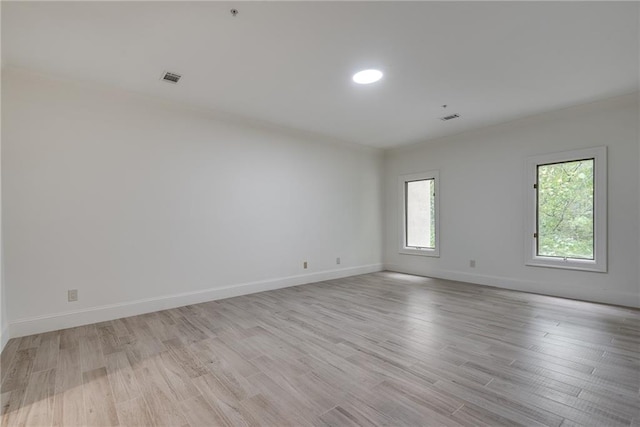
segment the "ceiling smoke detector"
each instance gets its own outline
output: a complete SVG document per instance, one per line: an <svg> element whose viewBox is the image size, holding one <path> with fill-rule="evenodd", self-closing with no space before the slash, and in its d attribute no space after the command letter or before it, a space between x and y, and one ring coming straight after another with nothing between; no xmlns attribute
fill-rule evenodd
<svg viewBox="0 0 640 427"><path fill-rule="evenodd" d="M177 84L180 79L182 76L178 74L169 72L164 72L161 79L162 80L170 83Z"/></svg>
<svg viewBox="0 0 640 427"><path fill-rule="evenodd" d="M440 118L440 120L445 121L451 120L454 119L458 118L461 116L458 114L452 114Z"/></svg>

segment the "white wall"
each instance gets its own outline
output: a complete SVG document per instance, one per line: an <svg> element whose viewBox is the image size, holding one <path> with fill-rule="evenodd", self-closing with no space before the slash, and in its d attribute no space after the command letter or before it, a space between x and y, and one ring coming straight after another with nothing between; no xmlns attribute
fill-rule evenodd
<svg viewBox="0 0 640 427"><path fill-rule="evenodd" d="M251 125L243 126L216 120L211 114L108 88L53 80L12 69L3 76L2 188L8 315L13 336L266 289L379 270L381 266L381 154L377 150L320 140L316 137ZM79 302L67 303L67 289L79 289ZM301 268L304 260L309 261L309 270Z"/></svg>
<svg viewBox="0 0 640 427"><path fill-rule="evenodd" d="M640 231L639 229L638 240L638 258L637 263L639 279L640 279ZM640 167L638 169L638 176L639 184L638 188L639 192L639 196L638 199L640 204ZM637 126L640 126L640 109L639 107L637 118ZM640 130L639 129L637 135L638 139L637 143L640 148ZM640 104L640 90L637 94L637 103ZM640 22L640 6L638 9L638 22ZM638 76L637 86L640 88L640 76ZM640 68L640 54L638 58L639 64L639 70ZM640 149L637 151L640 157ZM639 204L639 210L640 206Z"/></svg>
<svg viewBox="0 0 640 427"><path fill-rule="evenodd" d="M2 147L2 139L0 134L0 352L1 352L9 339L8 322L7 322L5 305L6 299L5 300L4 271L3 265L4 263L2 229L2 183L1 185L2 169L1 167L2 163L1 159ZM1 107L0 110L0 129L2 128L1 113ZM0 95L2 92L1 81L0 83ZM5 71L1 68L2 72Z"/></svg>
<svg viewBox="0 0 640 427"><path fill-rule="evenodd" d="M638 96L634 94L549 113L427 142L423 144L386 151L384 160L385 212L385 267L391 270L406 272L560 296L640 307L639 258L639 189ZM523 234L524 201L523 194L524 161L527 156L604 145L608 147L609 175L608 180L609 273L595 273L524 266ZM399 254L399 212L398 175L436 169L440 171L440 259ZM468 267L471 258L477 261L476 269Z"/></svg>

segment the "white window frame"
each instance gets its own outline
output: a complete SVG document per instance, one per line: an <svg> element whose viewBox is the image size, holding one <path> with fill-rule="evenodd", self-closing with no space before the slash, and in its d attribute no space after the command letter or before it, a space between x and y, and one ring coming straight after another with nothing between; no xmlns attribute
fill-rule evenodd
<svg viewBox="0 0 640 427"><path fill-rule="evenodd" d="M432 257L440 257L439 228L439 171L435 170L419 173L402 175L399 177L400 211L400 244L399 253L409 255L414 255ZM435 248L424 248L408 247L406 244L406 183L412 181L429 180L434 179L434 188L435 194L434 198L435 236Z"/></svg>
<svg viewBox="0 0 640 427"><path fill-rule="evenodd" d="M547 267L556 268L597 272L607 272L607 151L605 146L542 155L530 157L526 160L526 177L525 182L526 206L526 218L524 242L525 250L525 264L529 266ZM594 259L590 260L571 258L547 257L537 255L537 244L535 234L537 230L537 188L533 185L537 183L537 167L541 165L582 160L594 158Z"/></svg>

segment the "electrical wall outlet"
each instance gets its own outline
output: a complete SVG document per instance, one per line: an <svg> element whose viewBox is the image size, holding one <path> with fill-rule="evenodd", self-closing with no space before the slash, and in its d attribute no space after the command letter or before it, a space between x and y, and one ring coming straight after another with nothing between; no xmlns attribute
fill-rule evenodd
<svg viewBox="0 0 640 427"><path fill-rule="evenodd" d="M475 268L476 266L476 262L475 260L471 260L469 261L469 265L471 268Z"/></svg>
<svg viewBox="0 0 640 427"><path fill-rule="evenodd" d="M337 265L341 264L341 260L340 257L337 257L336 260L336 264L339 264Z"/></svg>
<svg viewBox="0 0 640 427"><path fill-rule="evenodd" d="M78 290L76 289L72 289L74 290L68 290L68 302L74 302L78 301Z"/></svg>
<svg viewBox="0 0 640 427"><path fill-rule="evenodd" d="M307 261L304 261L303 264L303 268L306 269L307 269L308 265Z"/></svg>

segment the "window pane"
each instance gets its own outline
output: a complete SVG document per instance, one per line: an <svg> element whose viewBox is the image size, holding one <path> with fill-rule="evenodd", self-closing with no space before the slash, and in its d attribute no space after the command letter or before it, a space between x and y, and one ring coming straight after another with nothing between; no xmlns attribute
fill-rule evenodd
<svg viewBox="0 0 640 427"><path fill-rule="evenodd" d="M411 181L406 183L406 246L412 247L435 248L435 208L434 179L426 179L428 180Z"/></svg>
<svg viewBox="0 0 640 427"><path fill-rule="evenodd" d="M537 169L538 197L537 216L538 238L538 255L565 258L594 259L594 159L583 160L543 165L539 165Z"/></svg>

